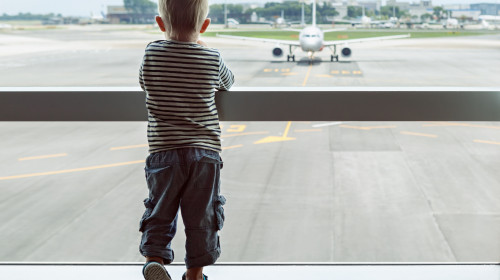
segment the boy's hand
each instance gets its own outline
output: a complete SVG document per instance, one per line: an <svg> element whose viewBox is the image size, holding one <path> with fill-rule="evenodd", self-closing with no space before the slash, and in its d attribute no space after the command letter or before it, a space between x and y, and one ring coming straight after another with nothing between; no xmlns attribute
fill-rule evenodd
<svg viewBox="0 0 500 280"><path fill-rule="evenodd" d="M204 41L200 40L198 40L197 43L203 46L208 47L208 46Z"/></svg>

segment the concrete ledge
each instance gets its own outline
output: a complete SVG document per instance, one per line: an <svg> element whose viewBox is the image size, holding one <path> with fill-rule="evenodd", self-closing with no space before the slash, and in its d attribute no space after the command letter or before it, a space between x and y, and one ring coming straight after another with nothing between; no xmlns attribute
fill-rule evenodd
<svg viewBox="0 0 500 280"><path fill-rule="evenodd" d="M236 88L228 92L217 92L216 99L220 120L225 121L500 121L500 88L283 88ZM145 94L138 88L0 88L0 121L146 121Z"/></svg>
<svg viewBox="0 0 500 280"><path fill-rule="evenodd" d="M375 280L465 280L477 279L486 280L500 280L500 264L334 264L330 263L310 264L292 264L269 263L263 264L241 263L220 263L206 268L205 272L211 280L269 280L273 279L302 280L306 279L315 280L327 279L360 280L366 279ZM98 280L102 279L111 280L135 280L142 279L142 263L108 263L66 264L0 263L0 273L2 279L19 280L31 279L50 280ZM180 279L185 270L183 263L166 266L173 279Z"/></svg>

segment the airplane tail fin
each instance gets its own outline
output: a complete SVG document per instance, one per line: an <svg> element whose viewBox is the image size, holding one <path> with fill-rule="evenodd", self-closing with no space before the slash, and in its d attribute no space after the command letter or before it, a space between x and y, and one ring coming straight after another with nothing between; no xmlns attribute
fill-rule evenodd
<svg viewBox="0 0 500 280"><path fill-rule="evenodd" d="M312 26L316 26L316 0L313 0L312 18Z"/></svg>

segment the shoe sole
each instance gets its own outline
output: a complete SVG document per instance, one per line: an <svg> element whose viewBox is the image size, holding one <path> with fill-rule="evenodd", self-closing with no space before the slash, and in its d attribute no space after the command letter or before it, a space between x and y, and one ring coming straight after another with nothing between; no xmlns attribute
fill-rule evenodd
<svg viewBox="0 0 500 280"><path fill-rule="evenodd" d="M169 276L166 270L162 265L154 263L152 263L145 268L144 274L144 278L147 280L172 280Z"/></svg>

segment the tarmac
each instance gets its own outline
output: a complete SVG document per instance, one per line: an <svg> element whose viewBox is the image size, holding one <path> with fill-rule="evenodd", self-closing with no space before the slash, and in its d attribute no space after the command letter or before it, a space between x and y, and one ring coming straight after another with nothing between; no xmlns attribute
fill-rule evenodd
<svg viewBox="0 0 500 280"><path fill-rule="evenodd" d="M495 122L332 122L223 122L223 151L222 192L228 201L225 207L226 222L221 234L222 262L499 262L500 255L500 124ZM2 122L0 172L0 261L20 262L134 262L143 260L138 251L140 235L137 224L144 211L142 200L148 195L143 171L146 148L146 122ZM272 44L241 42L209 37L205 39L209 45L218 48L235 75L238 87L277 86L320 87L499 87L500 35L440 39L408 39L350 45L354 56L331 63L326 49L309 62L304 53L298 51L296 63L271 56ZM12 87L138 86L138 71L144 48L149 41L161 39L161 34L150 30L76 26L68 29L0 31L0 85ZM178 233L173 243L177 262L183 262L184 248L183 226L180 220Z"/></svg>

